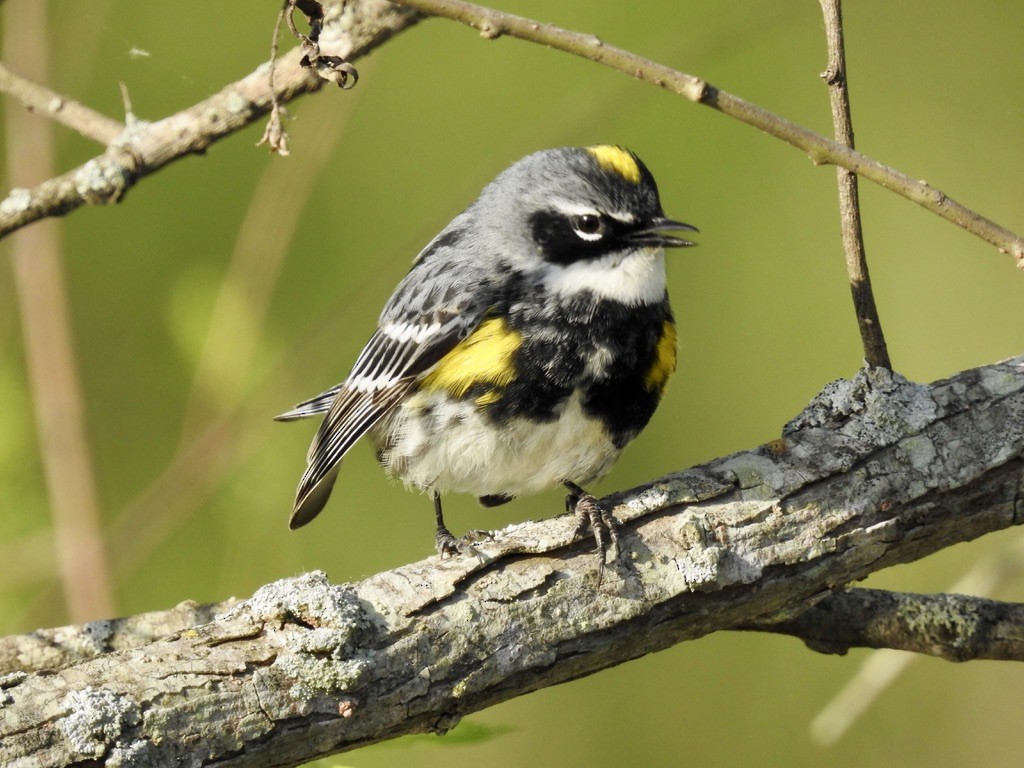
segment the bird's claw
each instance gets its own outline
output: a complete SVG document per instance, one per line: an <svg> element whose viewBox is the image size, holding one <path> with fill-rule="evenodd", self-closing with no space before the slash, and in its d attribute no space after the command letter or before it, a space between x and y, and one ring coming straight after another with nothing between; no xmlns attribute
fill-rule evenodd
<svg viewBox="0 0 1024 768"><path fill-rule="evenodd" d="M596 546L595 551L601 555L603 564L610 549L613 560L618 558L619 553L617 521L608 510L603 507L592 494L584 493L578 495L574 494L567 495L566 506L577 515L578 525L574 532L574 539L586 534L588 528L592 532Z"/></svg>
<svg viewBox="0 0 1024 768"><path fill-rule="evenodd" d="M462 537L455 537L447 528L439 527L435 535L435 549L441 557L460 555L469 555L480 557L478 550L474 547L472 542L494 538L488 531L476 530L470 531Z"/></svg>

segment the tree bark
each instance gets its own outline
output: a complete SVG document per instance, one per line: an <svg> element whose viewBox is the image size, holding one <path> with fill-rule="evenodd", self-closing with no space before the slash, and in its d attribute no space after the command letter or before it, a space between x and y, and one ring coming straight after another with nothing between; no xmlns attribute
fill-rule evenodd
<svg viewBox="0 0 1024 768"><path fill-rule="evenodd" d="M564 682L710 632L742 627L787 631L834 590L888 565L915 560L944 547L1024 521L1024 356L924 386L877 367L828 386L777 440L607 498L621 523L620 558L603 566L589 538L573 541L575 520L565 517L510 527L478 545L480 557L432 558L339 587L318 572L268 585L210 622L137 647L102 654L57 670L11 673L0 680L0 763L6 766L149 765L287 766L411 732L446 731L465 714L545 686ZM1021 633L1019 611L1002 616L1001 632ZM838 636L815 641L830 651L847 642ZM803 637L820 625L813 618Z"/></svg>

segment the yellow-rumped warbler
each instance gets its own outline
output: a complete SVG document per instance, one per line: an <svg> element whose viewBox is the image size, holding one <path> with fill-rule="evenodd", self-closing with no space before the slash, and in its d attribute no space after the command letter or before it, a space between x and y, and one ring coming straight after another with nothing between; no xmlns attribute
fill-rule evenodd
<svg viewBox="0 0 1024 768"><path fill-rule="evenodd" d="M604 548L602 529L616 539L613 519L582 486L604 477L625 447L647 424L676 365L676 334L666 288L664 248L694 245L663 232L696 228L664 217L655 180L636 155L618 146L555 148L530 155L505 170L419 254L385 306L376 329L343 382L276 418L290 420L327 413L308 452L308 466L300 481L290 527L297 528L311 521L327 502L343 456L363 434L369 434L383 468L412 487L432 493L437 521L436 546L441 555L467 549L444 525L439 494L450 491L473 494L485 508L562 484L568 489L567 506L581 516L580 529L591 526L600 549Z"/></svg>

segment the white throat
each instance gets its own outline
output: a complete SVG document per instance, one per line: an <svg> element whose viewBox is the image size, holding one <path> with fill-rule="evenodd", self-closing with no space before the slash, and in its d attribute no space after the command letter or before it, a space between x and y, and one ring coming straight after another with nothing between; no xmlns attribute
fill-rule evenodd
<svg viewBox="0 0 1024 768"><path fill-rule="evenodd" d="M542 279L542 286L550 292L566 297L571 297L583 291L590 291L599 298L613 300L629 305L649 304L661 301L666 289L664 253L663 249L643 248L632 251L614 253L592 260L583 260L566 265L548 265L548 270Z"/></svg>

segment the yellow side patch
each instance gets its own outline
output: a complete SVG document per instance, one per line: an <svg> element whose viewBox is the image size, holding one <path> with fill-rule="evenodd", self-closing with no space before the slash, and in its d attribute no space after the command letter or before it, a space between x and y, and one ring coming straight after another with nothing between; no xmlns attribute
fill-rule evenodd
<svg viewBox="0 0 1024 768"><path fill-rule="evenodd" d="M483 394L476 398L475 402L479 406L484 406L492 404L498 401L501 396L501 392L497 389L490 389Z"/></svg>
<svg viewBox="0 0 1024 768"><path fill-rule="evenodd" d="M586 151L594 157L600 167L604 170L616 173L628 181L635 184L639 183L641 178L641 170L636 160L632 154L621 147L610 145L597 145L586 148Z"/></svg>
<svg viewBox="0 0 1024 768"><path fill-rule="evenodd" d="M475 385L486 385L496 388L506 387L514 378L513 356L523 341L520 334L510 329L502 318L493 318L483 322L466 338L441 359L436 368L421 381L420 388L427 390L443 390L455 397L462 397ZM481 404L493 402L498 395L491 390L480 398Z"/></svg>
<svg viewBox="0 0 1024 768"><path fill-rule="evenodd" d="M662 333L655 350L655 359L645 375L644 384L649 391L659 391L663 390L676 368L677 349L677 338L674 324L667 319L663 325Z"/></svg>

